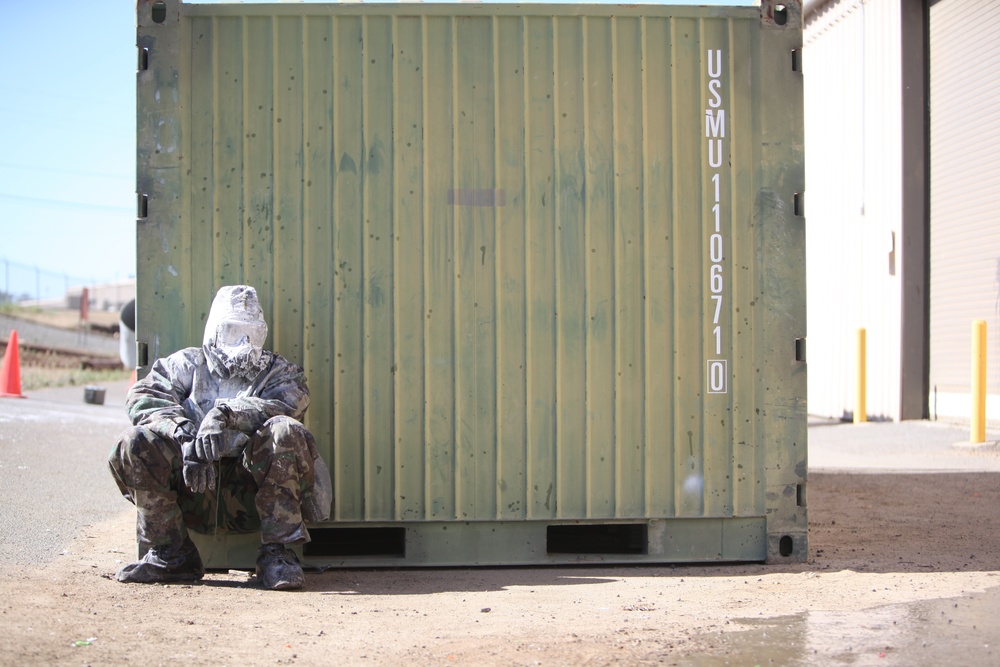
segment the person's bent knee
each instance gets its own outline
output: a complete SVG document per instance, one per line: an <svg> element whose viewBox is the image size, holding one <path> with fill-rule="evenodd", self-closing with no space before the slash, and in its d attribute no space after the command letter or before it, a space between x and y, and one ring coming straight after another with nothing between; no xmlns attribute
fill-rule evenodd
<svg viewBox="0 0 1000 667"><path fill-rule="evenodd" d="M147 428L139 426L132 426L122 432L109 455L109 465L115 470L119 469L127 462L135 460L139 452L149 447L154 435Z"/></svg>
<svg viewBox="0 0 1000 667"><path fill-rule="evenodd" d="M266 431L276 451L284 449L299 450L305 445L312 436L306 427L300 421L288 416L280 415L271 418L266 422L262 431Z"/></svg>
<svg viewBox="0 0 1000 667"><path fill-rule="evenodd" d="M317 457L315 439L306 427L294 418L286 416L277 416L268 420L258 432L253 447L247 450L245 465L260 485L272 468L273 462L280 460L294 463L286 463L279 467L289 470L297 470L299 475L306 475L310 474L313 459Z"/></svg>
<svg viewBox="0 0 1000 667"><path fill-rule="evenodd" d="M164 483L173 466L174 460L179 454L179 448L173 443L159 436L148 428L134 425L123 432L109 455L108 463L113 475L122 487L141 488L148 484L150 475L156 478L164 477L159 483Z"/></svg>

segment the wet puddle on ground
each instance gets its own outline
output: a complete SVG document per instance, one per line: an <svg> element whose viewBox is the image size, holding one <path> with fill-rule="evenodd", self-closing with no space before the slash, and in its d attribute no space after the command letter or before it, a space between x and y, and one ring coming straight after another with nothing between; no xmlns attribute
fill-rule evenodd
<svg viewBox="0 0 1000 667"><path fill-rule="evenodd" d="M705 648L674 663L683 667L745 666L749 667L839 665L965 666L974 667L1000 665L1000 586L979 594L971 594L960 597L891 605L854 611L815 611L763 619L731 619L749 629L705 634L693 639Z"/></svg>

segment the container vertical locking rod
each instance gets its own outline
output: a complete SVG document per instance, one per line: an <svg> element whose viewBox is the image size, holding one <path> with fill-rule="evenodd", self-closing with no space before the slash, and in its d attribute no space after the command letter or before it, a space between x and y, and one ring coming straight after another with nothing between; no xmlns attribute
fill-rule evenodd
<svg viewBox="0 0 1000 667"><path fill-rule="evenodd" d="M856 336L856 401L854 415L854 423L862 423L867 421L866 402L866 332L865 328L858 328Z"/></svg>
<svg viewBox="0 0 1000 667"><path fill-rule="evenodd" d="M985 320L974 320L972 324L972 348L971 369L972 373L971 392L972 403L971 420L971 433L970 442L975 443L985 442L986 428L986 387L987 353L986 349L987 337L987 325Z"/></svg>

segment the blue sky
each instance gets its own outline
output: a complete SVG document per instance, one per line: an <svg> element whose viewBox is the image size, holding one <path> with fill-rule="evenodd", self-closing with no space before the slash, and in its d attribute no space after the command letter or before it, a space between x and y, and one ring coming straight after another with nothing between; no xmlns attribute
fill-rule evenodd
<svg viewBox="0 0 1000 667"><path fill-rule="evenodd" d="M67 285L120 280L135 275L135 49L134 4L126 0L89 0L85 2L0 0L0 290L34 295L40 286L43 298L60 297Z"/></svg>

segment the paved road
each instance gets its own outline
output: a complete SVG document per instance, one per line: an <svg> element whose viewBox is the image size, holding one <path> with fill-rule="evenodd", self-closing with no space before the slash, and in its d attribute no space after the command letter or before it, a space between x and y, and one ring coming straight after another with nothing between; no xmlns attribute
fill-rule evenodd
<svg viewBox="0 0 1000 667"><path fill-rule="evenodd" d="M987 431L987 443L972 446L968 442L970 434L968 427L941 422L920 421L892 422L871 422L859 424L811 420L809 430L809 470L816 471L902 472L1000 472L1000 431Z"/></svg>
<svg viewBox="0 0 1000 667"><path fill-rule="evenodd" d="M0 398L0 509L0 564L45 562L61 552L83 526L103 521L131 507L120 495L107 468L106 458L118 434L130 424L123 409L128 382L106 383L105 405L85 404L83 387L68 387L27 392L26 399Z"/></svg>

